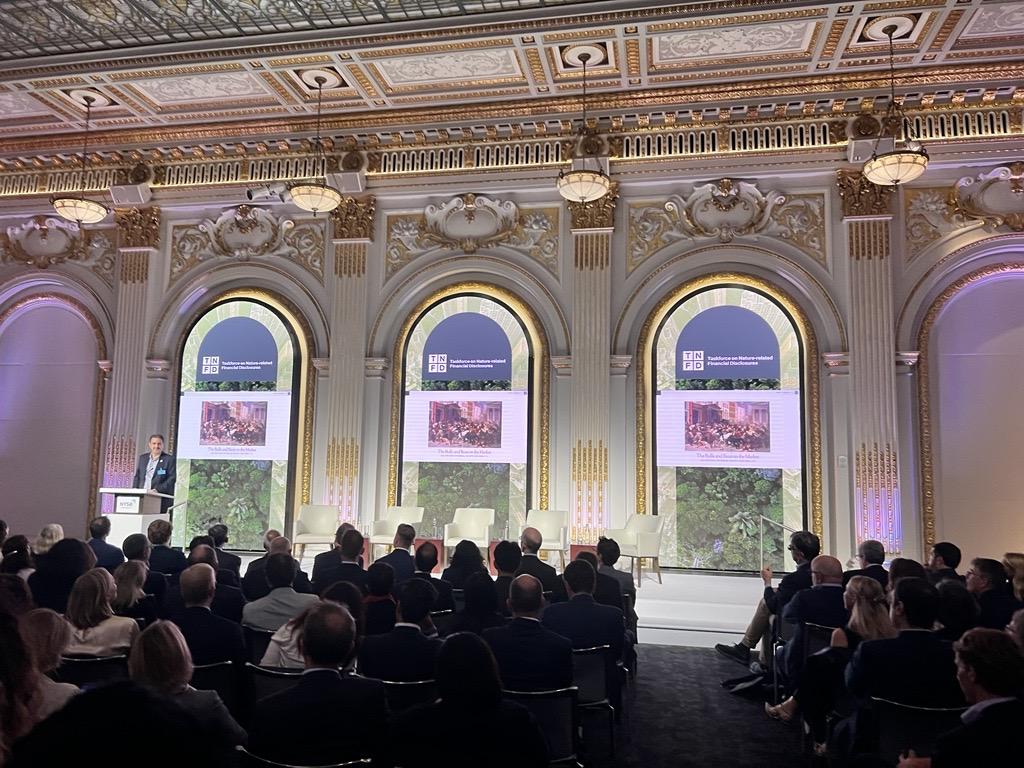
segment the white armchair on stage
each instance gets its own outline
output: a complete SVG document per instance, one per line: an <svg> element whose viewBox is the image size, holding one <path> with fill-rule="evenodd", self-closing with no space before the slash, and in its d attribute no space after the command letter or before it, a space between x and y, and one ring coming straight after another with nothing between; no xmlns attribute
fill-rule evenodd
<svg viewBox="0 0 1024 768"><path fill-rule="evenodd" d="M457 508L454 513L453 522L444 526L443 539L443 564L447 564L448 547L454 547L461 541L465 539L474 542L485 554L485 559L489 564L490 560L489 548L491 535L491 528L494 524L495 510L491 508Z"/></svg>
<svg viewBox="0 0 1024 768"><path fill-rule="evenodd" d="M569 542L568 525L569 511L553 510L529 509L527 515L526 522L520 530L520 536L525 528L532 527L538 530L542 536L541 552L557 551L559 555L561 568L564 572L565 564L565 556L570 547Z"/></svg>
<svg viewBox="0 0 1024 768"><path fill-rule="evenodd" d="M626 527L622 529L605 529L604 536L615 540L620 547L621 557L631 557L637 568L637 587L642 585L642 559L651 557L660 585L661 579L659 557L662 537L663 519L655 515L633 515L627 522Z"/></svg>
<svg viewBox="0 0 1024 768"><path fill-rule="evenodd" d="M339 508L332 505L310 505L301 505L294 527L292 542L295 549L294 557L301 562L306 545L332 544L339 524Z"/></svg>
<svg viewBox="0 0 1024 768"><path fill-rule="evenodd" d="M408 524L416 528L422 522L424 507L420 506L392 506L387 508L382 518L372 522L369 540L369 558L372 563L374 556L374 546L379 545L392 546L398 526L402 524Z"/></svg>

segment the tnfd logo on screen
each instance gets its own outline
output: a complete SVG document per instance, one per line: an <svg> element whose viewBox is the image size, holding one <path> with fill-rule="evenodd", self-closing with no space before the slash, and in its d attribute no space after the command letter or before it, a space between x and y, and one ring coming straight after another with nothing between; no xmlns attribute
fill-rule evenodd
<svg viewBox="0 0 1024 768"><path fill-rule="evenodd" d="M682 370L687 371L704 371L704 351L682 351Z"/></svg>
<svg viewBox="0 0 1024 768"><path fill-rule="evenodd" d="M202 356L201 373L204 374L218 374L220 366L220 356Z"/></svg>
<svg viewBox="0 0 1024 768"><path fill-rule="evenodd" d="M428 373L443 373L447 372L447 354L430 354L428 357Z"/></svg>

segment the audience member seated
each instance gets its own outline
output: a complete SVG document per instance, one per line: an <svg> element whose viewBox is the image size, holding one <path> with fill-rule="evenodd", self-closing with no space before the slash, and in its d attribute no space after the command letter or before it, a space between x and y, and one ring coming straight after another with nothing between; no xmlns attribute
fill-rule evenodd
<svg viewBox="0 0 1024 768"><path fill-rule="evenodd" d="M951 579L963 582L965 577L959 575L956 570L960 563L962 558L961 550L954 544L950 542L939 542L933 545L931 552L931 557L928 563L927 572L928 578L934 585L945 579Z"/></svg>
<svg viewBox="0 0 1024 768"><path fill-rule="evenodd" d="M779 616L787 603L798 591L812 587L811 562L820 553L820 542L817 536L807 531L799 531L791 535L788 550L798 568L782 578L777 589L771 587L773 575L771 567L762 568L761 575L764 585L764 593L740 642L734 645L716 644L715 648L719 653L744 665L750 666L750 650L760 645L760 659L763 664L769 656L768 646L771 641L770 623L772 614Z"/></svg>
<svg viewBox="0 0 1024 768"><path fill-rule="evenodd" d="M179 587L184 606L174 617L173 621L181 631L195 664L205 665L228 661L232 662L240 669L248 659L242 630L239 624L212 613L211 607L214 601L217 587L215 570L207 563L199 563L190 566L180 575Z"/></svg>
<svg viewBox="0 0 1024 768"><path fill-rule="evenodd" d="M0 549L6 541L8 537L9 533L9 526L5 520L0 519Z"/></svg>
<svg viewBox="0 0 1024 768"><path fill-rule="evenodd" d="M495 545L493 552L493 560L497 574L494 584L499 612L506 616L511 616L511 611L508 604L509 587L521 562L522 557L519 545L514 542L503 540Z"/></svg>
<svg viewBox="0 0 1024 768"><path fill-rule="evenodd" d="M32 594L36 606L49 608L63 614L67 607L68 599L76 580L95 565L95 553L83 542L76 539L61 539L51 546L44 558L36 557L37 570L29 576L27 582Z"/></svg>
<svg viewBox="0 0 1024 768"><path fill-rule="evenodd" d="M473 541L463 540L456 546L451 560L448 566L444 571L441 578L452 585L453 589L464 589L468 578L474 574L482 572L486 573L486 567L479 549Z"/></svg>
<svg viewBox="0 0 1024 768"><path fill-rule="evenodd" d="M427 580L411 579L400 588L394 628L390 632L380 635L368 635L359 650L358 669L361 675L387 681L413 681L431 679L437 653L441 644L436 638L427 637L422 630L422 624L429 619L430 610L437 596L433 587Z"/></svg>
<svg viewBox="0 0 1024 768"><path fill-rule="evenodd" d="M158 621L141 632L134 642L129 661L129 669L131 680L172 700L195 718L206 730L205 738L196 744L206 750L219 753L227 759L235 745L247 743L247 735L230 714L216 691L194 689L189 684L193 671L193 660L185 640L177 626L170 621Z"/></svg>
<svg viewBox="0 0 1024 768"><path fill-rule="evenodd" d="M230 552L224 548L229 540L229 531L227 526L222 523L218 523L211 526L208 530L208 534L213 541L213 545L216 551L220 568L231 571L235 574L236 579L240 582L241 576L240 570L241 564L241 557Z"/></svg>
<svg viewBox="0 0 1024 768"><path fill-rule="evenodd" d="M33 552L38 566L43 561L45 561L50 551L54 545L65 538L63 527L59 524L47 524L41 530L32 545Z"/></svg>
<svg viewBox="0 0 1024 768"><path fill-rule="evenodd" d="M35 608L31 593L25 580L14 574L0 574L0 610L16 617L20 617Z"/></svg>
<svg viewBox="0 0 1024 768"><path fill-rule="evenodd" d="M188 553L186 561L189 566L201 562L205 562L215 568L217 575L218 585L230 586L239 590L239 597L244 603L244 596L240 593L241 582L235 571L221 567L220 555L214 544L213 538L209 535L193 537L186 548ZM197 550L205 553L200 557L194 556ZM208 548L209 552L207 554L203 548Z"/></svg>
<svg viewBox="0 0 1024 768"><path fill-rule="evenodd" d="M594 600L600 604L616 608L624 614L623 594L621 590L620 583L616 578L598 572L598 556L589 550L581 550L574 559L587 562L595 572L596 579L593 594Z"/></svg>
<svg viewBox="0 0 1024 768"><path fill-rule="evenodd" d="M307 575L301 570L299 562L291 557L291 544L290 540L278 534L266 540L267 554L250 562L242 581L241 588L246 600L253 601L268 596L270 589L264 572L269 557L275 554L287 554L292 560L294 567L294 580L291 586L296 592L304 594L313 594L313 589ZM268 531L268 535L273 533L277 531Z"/></svg>
<svg viewBox="0 0 1024 768"><path fill-rule="evenodd" d="M1013 614L1011 621L1007 624L1006 631L1015 641L1021 649L1024 654L1024 609L1020 609Z"/></svg>
<svg viewBox="0 0 1024 768"><path fill-rule="evenodd" d="M377 756L383 749L388 714L384 688L380 681L339 674L339 668L345 666L354 650L356 638L355 621L344 607L325 601L310 608L304 620L298 642L306 671L295 686L261 700L255 705L250 726L250 751L263 758L289 764L321 765ZM427 743L420 743L420 749L431 749Z"/></svg>
<svg viewBox="0 0 1024 768"><path fill-rule="evenodd" d="M1013 596L1006 578L1006 571L999 561L987 558L977 558L971 561L971 566L966 575L966 585L968 590L977 600L980 610L978 621L978 626L992 629L1003 630L1010 620L1014 612L1024 606Z"/></svg>
<svg viewBox="0 0 1024 768"><path fill-rule="evenodd" d="M411 578L415 570L414 558L411 551L415 540L415 530L411 525L403 523L397 527L392 551L376 561L386 563L393 568L396 587Z"/></svg>
<svg viewBox="0 0 1024 768"><path fill-rule="evenodd" d="M155 597L145 593L144 586L148 573L148 568L143 561L129 560L118 566L113 573L116 591L112 604L115 615L144 620L145 624L150 624L157 620L159 612Z"/></svg>
<svg viewBox="0 0 1024 768"><path fill-rule="evenodd" d="M890 562L889 577L886 587L887 594L891 596L897 581L902 578L919 578L928 580L928 572L921 563L909 558L895 558Z"/></svg>
<svg viewBox="0 0 1024 768"><path fill-rule="evenodd" d="M471 575L464 584L464 608L454 618L448 627L448 634L454 634L458 632L468 632L479 635L488 628L503 626L507 621L498 608L497 594L490 576L486 572L481 571Z"/></svg>
<svg viewBox="0 0 1024 768"><path fill-rule="evenodd" d="M12 744L31 730L37 721L36 706L41 697L38 672L32 649L20 633L18 619L10 613L0 611L0 764L7 765L4 759Z"/></svg>
<svg viewBox="0 0 1024 768"><path fill-rule="evenodd" d="M541 581L528 574L521 574L511 583L509 601L514 618L507 626L488 629L482 634L495 656L504 688L517 691L535 691L561 688L571 685L573 677L572 658L572 642L541 625L540 617L543 607L543 591Z"/></svg>
<svg viewBox="0 0 1024 768"><path fill-rule="evenodd" d="M833 631L828 652L811 655L799 675L793 695L777 706L765 705L767 715L788 723L799 709L810 727L816 753L823 754L827 733L827 718L844 691L844 668L861 641L887 639L897 636L890 618L884 590L877 580L864 576L855 576L848 581L843 594L844 606L849 613L849 622Z"/></svg>
<svg viewBox="0 0 1024 768"><path fill-rule="evenodd" d="M995 630L981 628L968 631L955 645L957 678L965 699L970 706L961 718L963 724L938 739L931 758L918 758L912 755L900 761L899 768L960 768L964 766L995 766L1012 764L1012 755L1020 753L1019 728L1024 718L1024 702L1019 698L1024 687L1024 660L1018 647L1004 634Z"/></svg>
<svg viewBox="0 0 1024 768"><path fill-rule="evenodd" d="M7 538L0 549L2 556L0 560L0 573L16 575L25 580L35 571L35 564L27 537L23 535L14 535Z"/></svg>
<svg viewBox="0 0 1024 768"><path fill-rule="evenodd" d="M364 600L366 620L366 635L386 634L394 628L396 613L396 604L392 594L394 588L395 574L391 566L385 562L377 561L371 565L367 571L367 585L368 593Z"/></svg>
<svg viewBox="0 0 1024 768"><path fill-rule="evenodd" d="M211 544L197 544L190 549L186 563L190 566L202 563L210 566L216 573L216 591L211 607L213 614L236 623L241 622L246 599L240 588L229 584L221 583L221 577L225 576L233 579L233 572L219 568L218 554ZM173 619L184 609L179 580L181 575L169 578L167 597L163 616Z"/></svg>
<svg viewBox="0 0 1024 768"><path fill-rule="evenodd" d="M614 539L600 537L597 544L597 553L600 563L598 570L599 575L604 575L618 580L621 594L630 598L630 615L626 617L629 627L636 627L638 619L635 610L637 595L633 576L631 572L621 570L614 567L620 558L621 552L618 544Z"/></svg>
<svg viewBox="0 0 1024 768"><path fill-rule="evenodd" d="M434 674L440 696L436 702L415 707L396 716L391 723L391 761L406 768L434 768L438 763L436 753L426 745L436 744L458 745L457 749L447 750L443 762L449 768L478 768L481 764L480 756L485 755L487 768L542 768L548 765L547 747L541 731L529 711L517 704L503 699L497 665L488 645L474 634L459 633L447 638L438 655ZM515 740L511 748L496 746L509 744L510 735Z"/></svg>
<svg viewBox="0 0 1024 768"><path fill-rule="evenodd" d="M182 552L171 548L169 544L173 531L172 525L166 520L159 519L150 523L147 529L147 537L151 545L151 550L149 554L149 566L151 570L168 575L174 575L179 573L187 567L186 559Z"/></svg>
<svg viewBox="0 0 1024 768"><path fill-rule="evenodd" d="M312 575L312 588L318 595L324 589L337 581L349 581L366 593L366 572L359 563L364 544L364 536L353 528L343 531L340 527L336 535L334 548L315 557Z"/></svg>
<svg viewBox="0 0 1024 768"><path fill-rule="evenodd" d="M1008 552L1004 556L1002 561L1010 587L1010 589L1015 599L1024 604L1024 553Z"/></svg>
<svg viewBox="0 0 1024 768"><path fill-rule="evenodd" d="M122 545L122 550L128 561L137 560L147 564L148 573L143 588L146 594L153 595L160 611L163 611L167 590L167 577L163 574L148 568L151 547L148 538L141 534L132 534L126 537Z"/></svg>
<svg viewBox="0 0 1024 768"><path fill-rule="evenodd" d="M138 623L133 619L114 615L111 602L115 595L115 586L112 575L104 569L93 569L77 578L69 598L65 615L72 627L72 639L65 652L70 655L108 656L128 653L139 631Z"/></svg>
<svg viewBox="0 0 1024 768"><path fill-rule="evenodd" d="M31 651L38 676L36 680L37 690L33 700L33 715L39 720L43 720L66 705L74 695L79 693L78 687L70 683L55 682L49 675L58 667L71 639L72 628L65 619L50 609L35 609L22 616L19 622L19 629L25 644Z"/></svg>
<svg viewBox="0 0 1024 768"><path fill-rule="evenodd" d="M875 579L884 589L888 583L889 575L884 567L885 551L882 542L875 540L866 540L859 543L857 551L858 569L846 571L843 575L843 584L846 585L854 576L865 576Z"/></svg>
<svg viewBox="0 0 1024 768"><path fill-rule="evenodd" d="M436 596L432 611L454 610L455 606L452 591L452 585L443 579L434 579L431 574L438 563L438 551L436 545L429 541L422 543L415 551L415 570L412 578L428 581L434 588Z"/></svg>
<svg viewBox="0 0 1024 768"><path fill-rule="evenodd" d="M93 550L97 559L96 567L105 568L112 573L120 565L125 562L125 557L122 551L116 546L109 544L106 540L110 533L111 525L109 517L99 516L90 521L89 526L90 538L87 543Z"/></svg>
<svg viewBox="0 0 1024 768"><path fill-rule="evenodd" d="M266 651L260 662L261 666L301 669L305 666L298 641L302 631L302 627L309 609L290 620L272 635ZM348 582L337 582L325 590L320 601L328 601L340 605L348 610L356 624L356 648L358 649L364 635L364 596L359 588ZM355 654L344 671L351 672L355 662Z"/></svg>
<svg viewBox="0 0 1024 768"><path fill-rule="evenodd" d="M962 707L963 698L956 682L956 670L951 644L938 638L931 630L935 623L938 609L938 592L924 578L904 577L895 582L889 614L898 633L896 638L860 642L846 671L847 689L862 701L874 696L914 706L937 707Z"/></svg>
<svg viewBox="0 0 1024 768"><path fill-rule="evenodd" d="M937 621L939 626L936 630L937 636L950 642L956 641L968 630L977 626L980 610L977 603L962 581L958 579L942 579L937 585L939 600Z"/></svg>
<svg viewBox="0 0 1024 768"><path fill-rule="evenodd" d="M849 616L844 601L843 575L842 564L834 556L820 555L811 561L812 587L796 593L783 610L783 620L795 625L793 635L783 648L777 661L780 670L789 681L795 681L802 665L807 633L806 624L810 623L828 627L838 628L846 626Z"/></svg>
<svg viewBox="0 0 1024 768"><path fill-rule="evenodd" d="M520 543L522 558L515 575L529 574L539 580L544 592L552 594L551 601L560 601L565 599L564 584L554 568L540 559L539 554L540 548L543 542L542 534L534 527L526 527L521 534Z"/></svg>
<svg viewBox="0 0 1024 768"><path fill-rule="evenodd" d="M567 565L563 575L568 601L548 606L544 611L541 624L562 637L569 639L574 649L589 648L602 645L610 645L610 658L613 663L622 656L624 637L624 618L621 610L597 602L594 593L597 573L588 561L579 558Z"/></svg>
<svg viewBox="0 0 1024 768"><path fill-rule="evenodd" d="M327 587L320 599L330 601L345 607L356 622L357 638L357 651L366 633L366 620L364 596L361 590L350 582L341 581Z"/></svg>
<svg viewBox="0 0 1024 768"><path fill-rule="evenodd" d="M242 623L247 626L264 631L275 632L288 621L319 600L316 595L297 592L292 585L295 578L296 562L289 553L282 553L269 554L265 567L261 570L267 581L269 592L266 596L246 604L243 609ZM273 541L272 546L283 539L282 537Z"/></svg>

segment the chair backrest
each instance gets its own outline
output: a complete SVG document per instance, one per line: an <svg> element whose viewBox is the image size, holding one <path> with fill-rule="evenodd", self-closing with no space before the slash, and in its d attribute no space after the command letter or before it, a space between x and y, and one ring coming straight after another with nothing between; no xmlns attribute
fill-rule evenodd
<svg viewBox="0 0 1024 768"><path fill-rule="evenodd" d="M306 534L332 536L336 533L339 517L339 508L332 505L319 505L307 504L301 506L295 524L295 534Z"/></svg>
<svg viewBox="0 0 1024 768"><path fill-rule="evenodd" d="M550 763L575 760L578 752L577 705L577 688L573 686L567 688L535 692L504 691L503 695L508 700L521 704L531 711L544 736L548 749Z"/></svg>
<svg viewBox="0 0 1024 768"><path fill-rule="evenodd" d="M234 712L236 704L236 672L232 660L203 665L195 665L190 683L193 688L216 691L224 704L230 711Z"/></svg>
<svg viewBox="0 0 1024 768"><path fill-rule="evenodd" d="M579 705L584 705L608 701L608 690L607 677L610 646L603 645L590 648L573 650L572 656L573 666L573 682L578 690L577 696Z"/></svg>
<svg viewBox="0 0 1024 768"><path fill-rule="evenodd" d="M424 511L424 507L420 506L388 506L385 512L381 519L387 520L393 523L395 528L399 525L404 523L415 527L422 522Z"/></svg>
<svg viewBox="0 0 1024 768"><path fill-rule="evenodd" d="M457 616L454 610L448 609L446 610L432 611L430 615L433 623L440 637L445 637L451 633L453 624Z"/></svg>
<svg viewBox="0 0 1024 768"><path fill-rule="evenodd" d="M552 510L530 509L527 514L526 522L523 527L534 527L541 533L545 548L560 542L562 528L568 528L569 512L560 510Z"/></svg>
<svg viewBox="0 0 1024 768"><path fill-rule="evenodd" d="M836 627L822 625L809 622L805 622L803 632L803 655L805 659L809 656L820 651L830 647L831 643L831 637Z"/></svg>
<svg viewBox="0 0 1024 768"><path fill-rule="evenodd" d="M79 655L62 657L61 664L53 673L54 678L59 682L71 683L81 688L91 687L128 679L127 655L122 655L108 656L89 656Z"/></svg>
<svg viewBox="0 0 1024 768"><path fill-rule="evenodd" d="M248 654L248 659L252 664L259 665L269 645L273 632L261 630L246 626L242 626L243 634Z"/></svg>
<svg viewBox="0 0 1024 768"><path fill-rule="evenodd" d="M626 524L626 529L634 533L654 533L661 534L664 522L664 518L660 515L654 515L644 514L642 515L633 515Z"/></svg>
<svg viewBox="0 0 1024 768"><path fill-rule="evenodd" d="M402 711L420 704L432 703L438 699L438 690L435 680L423 680L406 682L398 681L383 681L387 701L391 713Z"/></svg>
<svg viewBox="0 0 1024 768"><path fill-rule="evenodd" d="M960 717L966 708L923 708L872 697L870 707L878 737L876 754L880 757L885 765L896 765L901 754L912 748L918 756L925 757L931 756L938 737L960 725Z"/></svg>
<svg viewBox="0 0 1024 768"><path fill-rule="evenodd" d="M298 683L302 674L302 669L267 668L247 663L246 670L253 701L258 701L271 695L289 689Z"/></svg>
<svg viewBox="0 0 1024 768"><path fill-rule="evenodd" d="M452 589L452 602L455 603L455 613L461 613L466 607L466 590L462 589Z"/></svg>
<svg viewBox="0 0 1024 768"><path fill-rule="evenodd" d="M473 529L484 531L494 524L495 510L492 508L463 508L455 508L452 522L456 524L461 528Z"/></svg>
<svg viewBox="0 0 1024 768"><path fill-rule="evenodd" d="M289 763L289 764L280 763L264 759L250 753L242 746L238 745L235 749L237 759L235 764L241 768L354 768L358 766L372 766L372 758L366 758L340 763L316 766L301 766Z"/></svg>

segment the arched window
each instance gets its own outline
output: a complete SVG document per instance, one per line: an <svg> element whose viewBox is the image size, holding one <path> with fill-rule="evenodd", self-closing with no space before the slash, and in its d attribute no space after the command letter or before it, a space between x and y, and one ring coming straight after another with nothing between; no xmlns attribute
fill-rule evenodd
<svg viewBox="0 0 1024 768"><path fill-rule="evenodd" d="M643 384L650 399L651 490L648 498L654 513L664 516L661 565L716 570L758 570L764 563L781 570L785 561L785 529L804 529L807 479L804 440L805 408L805 342L790 310L768 291L753 284L707 281L668 297L651 316L641 345L648 373Z"/></svg>
<svg viewBox="0 0 1024 768"><path fill-rule="evenodd" d="M516 536L530 506L547 506L546 449L538 452L540 432L547 436L547 403L537 403L538 390L546 390L546 355L543 338L530 311L514 297L488 285L466 290L450 289L428 301L410 316L395 348L402 367L395 394L400 417L391 441L400 469L392 468L389 486L389 503L424 507L424 517L416 532L424 537L439 536L458 507L483 507L495 509L494 534Z"/></svg>
<svg viewBox="0 0 1024 768"><path fill-rule="evenodd" d="M175 540L187 543L194 535L205 535L208 526L217 521L228 524L233 548L260 549L262 533L271 527L286 533L289 527L294 500L302 363L301 346L290 323L279 311L260 301L249 299L230 299L212 306L197 319L184 340L181 358L179 396L174 447L177 460L176 502L188 501L183 513L175 514Z"/></svg>

